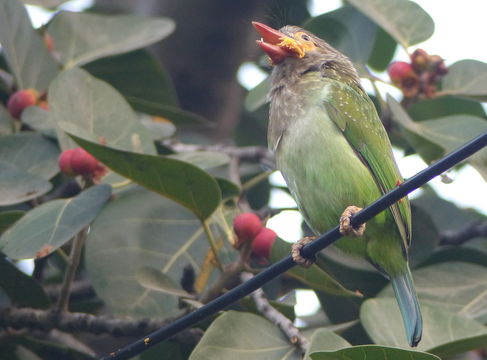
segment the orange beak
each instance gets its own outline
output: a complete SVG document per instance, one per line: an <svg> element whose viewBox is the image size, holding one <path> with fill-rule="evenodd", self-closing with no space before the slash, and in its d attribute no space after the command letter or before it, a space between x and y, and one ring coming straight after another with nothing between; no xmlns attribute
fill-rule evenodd
<svg viewBox="0 0 487 360"><path fill-rule="evenodd" d="M287 57L295 56L297 54L293 50L287 47L282 46L283 40L289 37L283 33L264 24L257 22L252 22L252 24L259 33L261 35L261 39L256 41L257 43L262 49L269 57L273 64L277 64L284 60Z"/></svg>

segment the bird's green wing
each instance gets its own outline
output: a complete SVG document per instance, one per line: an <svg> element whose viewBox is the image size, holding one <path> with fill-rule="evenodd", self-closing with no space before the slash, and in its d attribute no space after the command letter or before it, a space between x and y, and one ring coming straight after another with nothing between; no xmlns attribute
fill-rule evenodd
<svg viewBox="0 0 487 360"><path fill-rule="evenodd" d="M386 132L379 118L374 105L363 89L355 89L341 82L328 80L322 91L323 104L330 118L340 129L348 142L371 172L378 186L383 194L393 189L403 181L393 157L390 142ZM409 200L405 197L390 208L400 232L406 248L410 245L411 223L411 214Z"/></svg>

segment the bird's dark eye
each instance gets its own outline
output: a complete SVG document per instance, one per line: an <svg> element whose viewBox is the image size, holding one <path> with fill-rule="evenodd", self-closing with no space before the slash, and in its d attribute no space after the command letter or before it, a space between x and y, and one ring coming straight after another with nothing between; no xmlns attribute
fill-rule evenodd
<svg viewBox="0 0 487 360"><path fill-rule="evenodd" d="M310 41L311 40L309 36L305 34L301 35L301 38L306 41Z"/></svg>

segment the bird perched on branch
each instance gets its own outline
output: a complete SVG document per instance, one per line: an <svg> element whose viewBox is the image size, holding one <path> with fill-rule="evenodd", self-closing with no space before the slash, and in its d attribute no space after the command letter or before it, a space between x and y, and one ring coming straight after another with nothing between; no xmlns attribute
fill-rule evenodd
<svg viewBox="0 0 487 360"><path fill-rule="evenodd" d="M403 179L394 160L389 139L372 102L362 87L356 70L347 57L313 34L296 26L286 26L278 30L254 21L254 26L262 37L257 42L270 59L274 67L268 96L270 101L270 116L268 132L269 149L275 153L277 167L282 173L292 194L309 226L317 234L323 233L336 225L340 218L340 230L345 236L336 242L337 247L347 253L363 257L391 281L403 319L409 344L416 347L422 336L422 317L408 262L408 249L411 239L411 214L409 201L406 197L368 222L366 232L363 225L357 229L352 228L349 221L351 215L401 183Z"/></svg>

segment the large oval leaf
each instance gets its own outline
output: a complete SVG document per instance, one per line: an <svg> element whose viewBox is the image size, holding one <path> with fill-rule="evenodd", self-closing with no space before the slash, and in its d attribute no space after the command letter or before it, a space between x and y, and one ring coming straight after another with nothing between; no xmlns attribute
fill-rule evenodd
<svg viewBox="0 0 487 360"><path fill-rule="evenodd" d="M55 49L59 53L62 62L66 68L82 65L100 58L126 52L147 46L168 36L175 28L173 21L167 18L154 18L123 15L111 16L88 13L60 12L54 18L49 25L47 32L53 39Z"/></svg>
<svg viewBox="0 0 487 360"><path fill-rule="evenodd" d="M75 68L63 72L55 79L49 89L50 118L59 126L71 125L70 130L77 135L89 138L97 142L101 141L111 146L123 149L155 154L156 150L146 128L141 124L134 112L124 99L113 87L102 81L95 78L85 71ZM60 141L63 148L73 147L73 143L65 136L60 136Z"/></svg>
<svg viewBox="0 0 487 360"><path fill-rule="evenodd" d="M370 56L374 44L374 40L377 28L376 24L352 6L346 6L310 19L302 26L325 40L337 49L349 57L353 62L365 64Z"/></svg>
<svg viewBox="0 0 487 360"><path fill-rule="evenodd" d="M57 159L59 155L58 147L52 142L43 136L35 133L22 132L17 134L9 135L0 137L0 161L6 162L32 174L37 175L45 179L49 179L59 172L59 168L57 163Z"/></svg>
<svg viewBox="0 0 487 360"><path fill-rule="evenodd" d="M277 359L296 360L303 358L295 346L290 343L281 330L264 318L250 313L243 313L232 311L228 311L219 316L209 327L189 358L191 360L215 359L256 360Z"/></svg>
<svg viewBox="0 0 487 360"><path fill-rule="evenodd" d="M459 61L451 65L447 74L443 79L442 84L442 89L441 93L444 94L470 96L476 98L480 97L484 100L487 95L487 63L482 62L475 60L470 60L468 59Z"/></svg>
<svg viewBox="0 0 487 360"><path fill-rule="evenodd" d="M361 346L356 346L332 352L316 352L311 354L311 360L341 360L345 359L350 360L370 360L368 359L379 360L442 360L435 355L422 352L389 347L370 345L363 345Z"/></svg>
<svg viewBox="0 0 487 360"><path fill-rule="evenodd" d="M467 115L455 115L417 122L413 121L397 101L388 94L387 100L391 110L394 120L414 135L422 138L444 150L444 153L451 152L462 145L481 134L487 131L487 122L483 119L475 116ZM467 161L479 171L483 177L487 180L487 149L482 149L470 157ZM427 160L432 161L430 153L424 154L421 148L417 147L416 150ZM413 146L417 145L412 138L408 137Z"/></svg>
<svg viewBox="0 0 487 360"><path fill-rule="evenodd" d="M423 10L417 3L407 0L350 0L349 2L357 8L380 26L396 40L400 44L406 49L410 46L426 40L434 33L434 23L430 15Z"/></svg>
<svg viewBox="0 0 487 360"><path fill-rule="evenodd" d="M487 327L476 321L427 303L421 303L424 323L423 338L416 349L427 351L442 357L453 355L482 347L487 343ZM361 307L360 316L364 328L375 343L405 348L409 348L398 305L394 298L374 298L366 301Z"/></svg>
<svg viewBox="0 0 487 360"><path fill-rule="evenodd" d="M71 136L77 143L114 171L151 190L167 197L179 203L189 209L201 220L208 218L218 206L221 200L221 193L216 180L207 173L196 166L186 162L166 157L142 154L115 149L82 139L75 136Z"/></svg>
<svg viewBox="0 0 487 360"><path fill-rule="evenodd" d="M310 359L310 354L320 351L331 351L350 347L351 345L343 338L336 334L332 331L328 329L324 328L320 328L313 332L313 334L310 340L310 345L305 355L305 359Z"/></svg>
<svg viewBox="0 0 487 360"><path fill-rule="evenodd" d="M10 205L24 202L40 196L51 190L52 186L50 182L36 175L27 172L7 162L0 161L0 206Z"/></svg>
<svg viewBox="0 0 487 360"><path fill-rule="evenodd" d="M2 52L17 83L17 87L21 89L34 88L40 91L46 90L49 84L58 72L58 68L39 35L32 27L29 17L25 8L20 1L14 0L2 0L0 3L0 42L2 46Z"/></svg>
<svg viewBox="0 0 487 360"><path fill-rule="evenodd" d="M74 198L54 200L43 204L31 210L4 233L0 240L0 250L12 259L37 258L48 255L71 239L95 218L111 194L111 187L107 185L98 185L84 191Z"/></svg>
<svg viewBox="0 0 487 360"><path fill-rule="evenodd" d="M168 73L163 69L155 57L145 50L140 50L117 56L101 59L85 66L86 70L96 77L109 83L122 93L135 110L144 112L148 107L157 109L159 105L164 104L178 106L178 102L174 88Z"/></svg>
<svg viewBox="0 0 487 360"><path fill-rule="evenodd" d="M195 272L199 273L209 246L199 220L183 207L140 187L136 187L124 191L109 203L93 224L88 236L85 256L86 266L96 292L115 313L125 315L159 317L175 316L179 311L177 297L140 284L140 273L146 268L157 269L176 284L180 282L185 266L191 265ZM124 294L119 296L122 287Z"/></svg>

